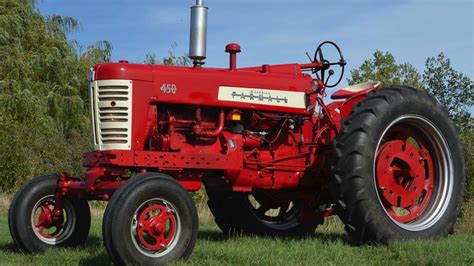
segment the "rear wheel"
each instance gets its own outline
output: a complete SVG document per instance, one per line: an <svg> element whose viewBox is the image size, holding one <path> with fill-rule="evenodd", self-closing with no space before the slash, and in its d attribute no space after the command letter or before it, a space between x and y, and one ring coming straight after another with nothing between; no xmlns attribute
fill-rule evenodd
<svg viewBox="0 0 474 266"><path fill-rule="evenodd" d="M193 251L198 231L198 221L196 208L188 192L174 179L166 175L155 173L148 173L135 176L118 190L114 194L104 214L103 227L103 238L110 257L117 264L129 264L162 265L172 261L187 259Z"/></svg>
<svg viewBox="0 0 474 266"><path fill-rule="evenodd" d="M305 203L301 200L297 200L289 195L291 194L286 192L259 190L255 190L251 193L233 192L226 188L206 186L206 191L209 197L208 205L215 218L217 224L223 232L230 235L239 234L245 234L277 236L293 236L310 234L314 232L317 226L323 222L323 215L319 212L305 209Z"/></svg>
<svg viewBox="0 0 474 266"><path fill-rule="evenodd" d="M343 123L342 132L334 141L337 157L334 170L333 190L337 205L337 212L346 226L346 230L356 243L371 242L387 242L392 239L436 238L450 233L459 214L464 190L465 168L462 153L454 125L447 114L436 101L424 93L405 87L389 87L371 94L356 106L351 114Z"/></svg>
<svg viewBox="0 0 474 266"><path fill-rule="evenodd" d="M63 202L63 213L58 217L53 216L53 212L55 201L54 199L57 185L57 176L42 176L34 178L25 184L16 194L11 204L9 211L9 224L10 232L14 241L21 250L32 253L38 253L43 251L50 247L57 246L75 246L83 244L87 239L90 227L91 218L88 202L74 197L66 197Z"/></svg>

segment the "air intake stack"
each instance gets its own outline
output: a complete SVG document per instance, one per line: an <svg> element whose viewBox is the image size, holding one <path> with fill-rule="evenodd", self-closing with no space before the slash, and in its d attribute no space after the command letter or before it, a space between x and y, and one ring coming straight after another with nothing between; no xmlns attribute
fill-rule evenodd
<svg viewBox="0 0 474 266"><path fill-rule="evenodd" d="M207 20L208 8L203 5L203 0L196 0L196 5L191 7L190 33L190 39L189 56L193 61L194 67L199 67L203 65L206 57L207 28Z"/></svg>

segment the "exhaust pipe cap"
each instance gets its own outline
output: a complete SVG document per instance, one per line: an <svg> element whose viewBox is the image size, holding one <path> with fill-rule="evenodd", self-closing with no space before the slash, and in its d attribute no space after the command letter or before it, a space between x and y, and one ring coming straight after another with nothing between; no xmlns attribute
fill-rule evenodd
<svg viewBox="0 0 474 266"><path fill-rule="evenodd" d="M203 4L203 0L196 0L196 5L191 7L190 33L189 58L193 60L194 67L197 67L203 65L206 58L207 34L207 22L208 8Z"/></svg>

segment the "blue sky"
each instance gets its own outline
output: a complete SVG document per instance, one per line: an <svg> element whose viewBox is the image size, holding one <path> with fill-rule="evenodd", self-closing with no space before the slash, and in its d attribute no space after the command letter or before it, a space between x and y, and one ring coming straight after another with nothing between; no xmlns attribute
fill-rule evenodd
<svg viewBox="0 0 474 266"><path fill-rule="evenodd" d="M348 62L348 70L357 67L377 49L393 53L398 62L410 62L422 71L426 58L436 55L442 51L451 58L454 67L472 78L474 77L474 0L340 0L336 1L332 0L284 0L204 0L209 9L208 59L205 66L224 67L228 66L228 57L224 52L225 45L230 42L239 42L243 51L239 56L238 66L248 66L269 63L308 62L304 52L313 52L319 42L331 39L340 45ZM196 1L156 0L77 0L73 1L41 0L38 7L43 14L57 14L71 16L79 20L82 25L82 30L69 36L86 46L100 40L112 41L114 47L113 60L126 59L137 62L143 61L147 53L153 52L160 56L165 55L173 42L178 43L177 54L184 54L188 50L190 6Z"/></svg>

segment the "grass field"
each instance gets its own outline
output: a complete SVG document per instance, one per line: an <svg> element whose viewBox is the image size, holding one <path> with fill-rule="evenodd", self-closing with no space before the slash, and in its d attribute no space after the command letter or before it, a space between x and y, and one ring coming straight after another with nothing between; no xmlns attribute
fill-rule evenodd
<svg viewBox="0 0 474 266"><path fill-rule="evenodd" d="M197 265L227 265L231 264L244 265L308 265L331 264L356 265L365 264L386 265L474 265L474 235L472 222L472 203L470 209L466 210L469 215L456 228L456 233L438 241L407 241L393 242L387 246L368 246L357 247L350 245L337 218L332 218L324 225L318 228L314 236L303 239L293 239L246 237L238 237L230 239L226 239L212 222L208 214L203 209L198 241L194 253L186 264ZM101 237L101 210L94 208L93 213L93 221L89 239L85 247L77 248L66 248L50 250L44 254L36 256L22 254L16 248L12 241L8 230L7 219L7 200L0 200L0 265L7 265L78 265L110 265Z"/></svg>

